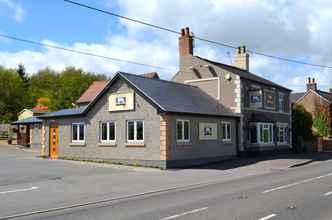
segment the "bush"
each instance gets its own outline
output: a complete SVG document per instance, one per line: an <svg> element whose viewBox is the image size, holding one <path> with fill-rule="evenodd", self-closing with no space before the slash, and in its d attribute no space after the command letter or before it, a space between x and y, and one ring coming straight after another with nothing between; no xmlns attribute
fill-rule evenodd
<svg viewBox="0 0 332 220"><path fill-rule="evenodd" d="M314 131L315 135L322 137L327 137L328 135L328 119L324 113L320 112L314 118L313 123Z"/></svg>

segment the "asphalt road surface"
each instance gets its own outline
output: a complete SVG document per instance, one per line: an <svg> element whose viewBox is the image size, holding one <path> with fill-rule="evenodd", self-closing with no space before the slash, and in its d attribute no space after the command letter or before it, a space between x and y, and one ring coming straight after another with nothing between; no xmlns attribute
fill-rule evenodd
<svg viewBox="0 0 332 220"><path fill-rule="evenodd" d="M327 160L319 163L257 175L221 182L215 181L179 188L170 189L165 191L132 194L132 196L108 199L107 195L99 200L89 196L89 190L82 187L81 195L87 193L88 198L76 201L70 200L67 205L54 203L48 204L49 197L47 193L41 189L42 187L29 184L29 177L22 175L28 181L21 185L17 185L13 188L3 189L4 184L13 184L10 179L1 174L0 181L0 210L4 210L0 214L0 219L6 216L10 219L78 219L82 220L101 219L126 219L145 220L154 219L158 220L207 219L265 220L272 219L299 220L332 219L332 161ZM117 175L131 171L101 168L85 168L73 167L70 172L82 175L82 173L98 172L103 175L113 171ZM28 213L29 209L25 211L15 210L13 205L23 201L27 204L30 200L39 202L31 208L32 213ZM48 178L52 179L58 173L50 173L48 177L41 173L39 179ZM17 160L26 160L25 167L30 163L28 157L23 156L19 158L12 156ZM69 201L71 195L68 190L68 193L59 195ZM123 183L129 185L140 184L133 179L132 181ZM93 192L103 194L92 185ZM13 217L2 213L9 213L8 210L12 211ZM59 176L63 170L58 168ZM73 181L71 187L76 186ZM47 208L42 205L47 203ZM25 169L28 173L29 167ZM59 187L62 185L51 185ZM88 205L86 201L91 201ZM19 169L23 167L15 167Z"/></svg>

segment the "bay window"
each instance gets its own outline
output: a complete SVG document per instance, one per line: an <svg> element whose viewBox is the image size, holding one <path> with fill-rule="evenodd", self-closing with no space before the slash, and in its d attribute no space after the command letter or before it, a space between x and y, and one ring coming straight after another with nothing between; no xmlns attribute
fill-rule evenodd
<svg viewBox="0 0 332 220"><path fill-rule="evenodd" d="M288 129L287 124L279 124L277 127L277 142L280 144L287 144L288 142Z"/></svg>
<svg viewBox="0 0 332 220"><path fill-rule="evenodd" d="M273 124L271 123L251 123L249 129L249 138L251 143L262 144L273 144Z"/></svg>

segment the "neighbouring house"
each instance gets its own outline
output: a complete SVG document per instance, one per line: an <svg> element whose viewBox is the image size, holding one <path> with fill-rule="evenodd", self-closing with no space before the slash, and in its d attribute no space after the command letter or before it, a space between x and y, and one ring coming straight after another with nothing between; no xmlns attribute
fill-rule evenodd
<svg viewBox="0 0 332 220"><path fill-rule="evenodd" d="M17 144L20 145L39 149L41 146L41 132L42 120L37 118L37 116L39 116L49 112L47 107L46 109L45 106L38 105L31 109L24 109L20 112L18 114L18 120L10 124L18 126L17 127L16 131L17 135Z"/></svg>
<svg viewBox="0 0 332 220"><path fill-rule="evenodd" d="M83 159L107 160L115 162L165 168L189 166L213 162L235 157L237 153L237 127L238 115L196 86L179 83L125 73L119 71L107 84L96 97L85 106L77 108L63 110L43 115L39 118L43 119L44 146L48 155L52 158L63 157Z"/></svg>
<svg viewBox="0 0 332 220"><path fill-rule="evenodd" d="M323 112L325 113L328 120L328 136L332 136L332 90L328 91L330 92L319 90L317 87L317 83L314 77L311 80L310 76L307 80L306 88L305 92L292 93L291 96L291 101L293 105L302 105L305 109L305 110L311 114L313 118L319 113Z"/></svg>
<svg viewBox="0 0 332 220"><path fill-rule="evenodd" d="M172 80L178 82L199 87L218 102L228 107L235 113L240 114L240 123L238 128L239 148L239 152L270 150L286 150L291 148L291 108L289 98L291 90L264 78L257 76L249 71L249 54L246 50L246 46L238 47L235 53L233 66L213 61L194 55L193 51L194 39L188 28L181 29L181 35L179 39L179 59L180 66L179 70L175 75Z"/></svg>
<svg viewBox="0 0 332 220"><path fill-rule="evenodd" d="M109 81L105 80L102 80L98 81L94 81L88 88L80 97L74 104L79 107L85 106L91 102L101 91L105 88Z"/></svg>

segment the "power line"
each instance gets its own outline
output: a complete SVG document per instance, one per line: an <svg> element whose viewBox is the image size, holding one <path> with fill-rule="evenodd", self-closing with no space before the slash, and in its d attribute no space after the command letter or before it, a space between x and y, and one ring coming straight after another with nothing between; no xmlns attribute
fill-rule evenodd
<svg viewBox="0 0 332 220"><path fill-rule="evenodd" d="M113 16L133 22L148 26L157 29L169 32L180 35L181 33L178 31L165 27L153 24L143 21L125 16L112 12L101 9L88 5L74 1L70 0L64 0L65 2L73 4L82 7L99 12ZM258 55L267 57L272 59L276 59L284 61L298 64L311 66L323 68L332 68L332 66L330 66L319 64L311 63L303 61L287 58L275 55L264 53L259 51L251 50L246 50L250 53ZM231 48L235 49L238 47L236 46L225 43L204 38L203 37L193 36L195 39L219 46Z"/></svg>
<svg viewBox="0 0 332 220"><path fill-rule="evenodd" d="M169 70L174 71L174 69L160 66L143 63L142 63L135 61L122 59L114 57L110 57L93 53L88 52L80 50L77 50L59 46L49 44L31 40L21 38L14 36L4 34L0 34L0 37L22 42L39 46L51 48L65 51L78 54L95 57L118 62L127 63L137 65L144 66L157 69Z"/></svg>

